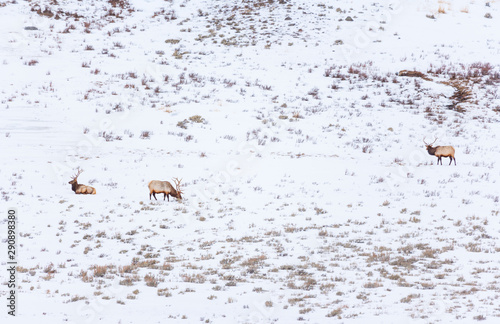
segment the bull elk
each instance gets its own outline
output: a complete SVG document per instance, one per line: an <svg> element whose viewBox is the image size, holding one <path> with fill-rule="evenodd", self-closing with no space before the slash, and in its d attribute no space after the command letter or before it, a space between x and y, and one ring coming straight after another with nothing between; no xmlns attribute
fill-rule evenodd
<svg viewBox="0 0 500 324"><path fill-rule="evenodd" d="M175 190L170 182L167 181L151 180L148 185L150 193L149 196L151 201L151 194L157 201L156 193L164 193L164 201L166 196L169 202L169 196L175 197L180 200L182 199L181 195L182 193L180 184L182 179L181 180L174 178L173 180L176 187Z"/></svg>
<svg viewBox="0 0 500 324"><path fill-rule="evenodd" d="M90 186L85 185L77 183L77 179L78 177L83 171L78 168L77 170L77 174L68 183L72 185L72 189L75 193L76 194L96 194L96 189Z"/></svg>
<svg viewBox="0 0 500 324"><path fill-rule="evenodd" d="M437 141L437 137L431 144L426 143L425 140L425 136L423 140L423 141L429 154L438 157L438 164L440 161L442 166L442 157L450 157L450 162L449 164L450 166L453 160L456 166L455 152L455 149L451 146L439 146L433 147L432 145Z"/></svg>

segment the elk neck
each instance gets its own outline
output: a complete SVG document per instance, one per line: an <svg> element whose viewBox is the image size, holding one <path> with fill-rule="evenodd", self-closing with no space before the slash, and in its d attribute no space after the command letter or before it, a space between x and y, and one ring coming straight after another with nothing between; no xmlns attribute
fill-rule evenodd
<svg viewBox="0 0 500 324"><path fill-rule="evenodd" d="M427 145L427 150L430 156L431 155L435 155L435 153L437 149L440 146L433 147L429 145L428 147Z"/></svg>
<svg viewBox="0 0 500 324"><path fill-rule="evenodd" d="M79 185L76 180L72 183L72 190L76 192L77 189Z"/></svg>

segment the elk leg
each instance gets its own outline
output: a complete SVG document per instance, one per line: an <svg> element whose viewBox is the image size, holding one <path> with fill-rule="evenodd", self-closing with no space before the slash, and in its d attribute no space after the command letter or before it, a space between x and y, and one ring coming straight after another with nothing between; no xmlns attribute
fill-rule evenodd
<svg viewBox="0 0 500 324"><path fill-rule="evenodd" d="M453 157L450 156L450 162L449 164L450 166L453 160Z"/></svg>
<svg viewBox="0 0 500 324"><path fill-rule="evenodd" d="M169 202L169 194L167 194L167 199Z"/></svg>
<svg viewBox="0 0 500 324"><path fill-rule="evenodd" d="M157 193L153 192L153 196L155 199L156 201L157 199L155 194Z"/></svg>
<svg viewBox="0 0 500 324"><path fill-rule="evenodd" d="M167 196L164 192L164 201L166 196Z"/></svg>

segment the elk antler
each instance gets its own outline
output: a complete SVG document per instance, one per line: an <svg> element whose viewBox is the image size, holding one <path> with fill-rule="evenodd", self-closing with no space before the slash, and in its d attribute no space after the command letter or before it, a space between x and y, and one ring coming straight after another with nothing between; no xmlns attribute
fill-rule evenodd
<svg viewBox="0 0 500 324"><path fill-rule="evenodd" d="M425 142L425 138L424 136L423 141L426 146L432 145L436 142L438 138L436 136L434 141L435 142L433 142L430 144L429 144Z"/></svg>
<svg viewBox="0 0 500 324"><path fill-rule="evenodd" d="M84 170L83 170L78 167L77 169L77 173L74 177L73 175L73 179L77 179L78 177Z"/></svg>
<svg viewBox="0 0 500 324"><path fill-rule="evenodd" d="M181 185L181 183L182 179L179 180L178 178L173 178L174 183L176 187L176 191L181 194L182 194Z"/></svg>

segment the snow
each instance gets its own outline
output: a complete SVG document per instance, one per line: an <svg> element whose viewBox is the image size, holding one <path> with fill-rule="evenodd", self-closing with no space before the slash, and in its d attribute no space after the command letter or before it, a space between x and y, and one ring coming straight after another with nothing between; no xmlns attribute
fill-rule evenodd
<svg viewBox="0 0 500 324"><path fill-rule="evenodd" d="M499 3L470 1L288 1L78 1L50 2L0 1L0 151L0 190L3 210L15 206L19 212L18 322L123 323L181 322L228 323L358 322L399 323L497 322L500 315L499 261L496 253L500 252L499 157L500 70ZM149 200L148 181L183 179L183 200ZM437 157L427 155L422 138L455 147L457 165L436 165ZM79 167L84 170L77 181L95 187L97 195L75 195L68 182ZM460 88L471 93L462 103L452 99ZM423 72L426 78L397 75L402 70ZM6 271L1 271L1 284L6 287ZM36 13L53 12L53 18Z"/></svg>

